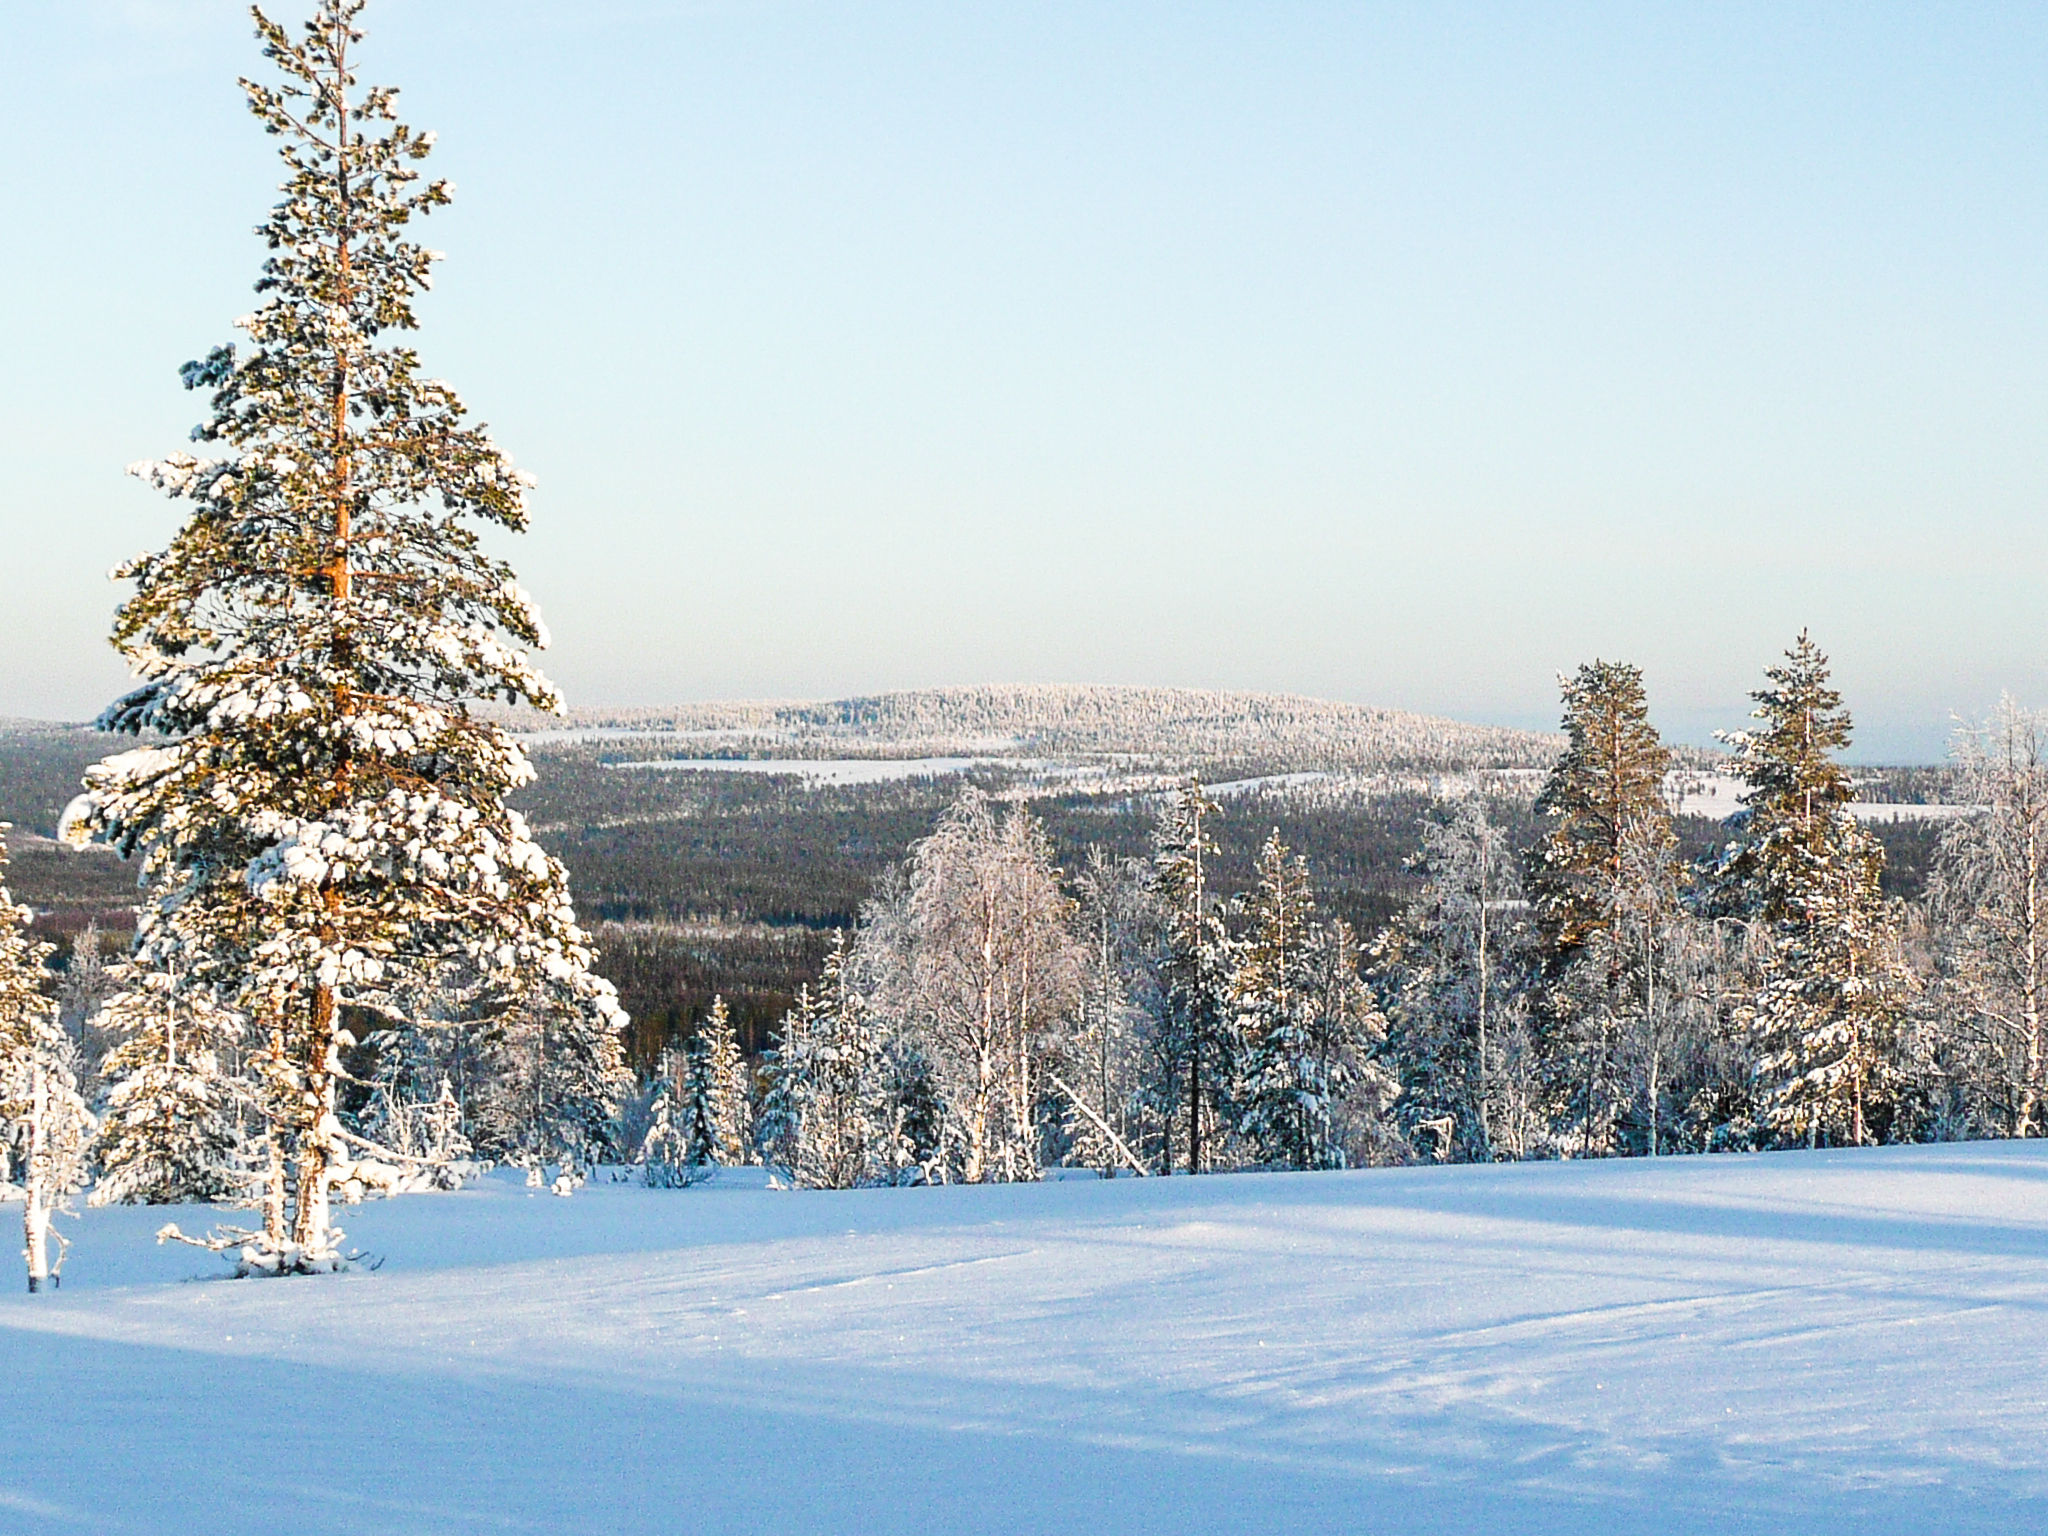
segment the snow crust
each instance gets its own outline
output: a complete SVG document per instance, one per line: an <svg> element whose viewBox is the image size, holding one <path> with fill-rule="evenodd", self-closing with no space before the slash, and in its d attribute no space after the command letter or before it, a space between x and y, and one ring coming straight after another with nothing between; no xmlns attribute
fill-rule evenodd
<svg viewBox="0 0 2048 1536"><path fill-rule="evenodd" d="M411 1196L349 1210L350 1238L389 1263L316 1280L181 1283L209 1261L147 1243L162 1208L86 1212L60 1294L0 1300L0 1366L13 1384L0 1530L206 1531L263 1527L285 1507L296 1530L343 1532L1587 1531L2038 1531L2048 1519L2048 1144L2007 1143L1762 1156L831 1193L769 1191L752 1171L677 1192L595 1182L565 1201L499 1176L457 1194ZM281 1407L315 1390L342 1415L324 1429Z"/></svg>

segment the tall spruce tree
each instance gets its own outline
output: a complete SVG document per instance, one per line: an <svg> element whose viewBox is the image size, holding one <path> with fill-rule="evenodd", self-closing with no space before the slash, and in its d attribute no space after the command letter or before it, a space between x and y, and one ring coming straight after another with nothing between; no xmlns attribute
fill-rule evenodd
<svg viewBox="0 0 2048 1536"><path fill-rule="evenodd" d="M1771 686L1753 693L1760 729L1731 735L1736 769L1747 785L1732 841L1717 868L1717 897L1723 909L1764 922L1771 937L1758 993L1742 1014L1757 1039L1765 1125L1781 1141L1866 1143L1897 1098L1897 1018L1909 980L1900 952L1897 920L1879 891L1884 848L1843 809L1853 792L1848 773L1833 756L1851 741L1852 720L1830 678L1829 660L1803 631L1780 666L1766 670Z"/></svg>
<svg viewBox="0 0 2048 1536"><path fill-rule="evenodd" d="M728 1006L721 995L713 998L712 1008L702 1028L708 1054L712 1088L712 1117L716 1132L716 1161L723 1166L742 1166L752 1161L752 1106L746 1068Z"/></svg>
<svg viewBox="0 0 2048 1536"><path fill-rule="evenodd" d="M1241 1081L1237 1092L1241 1127L1266 1160L1299 1169L1342 1166L1334 1132L1331 1087L1323 1072L1329 1055L1319 1048L1321 994L1314 969L1315 903L1305 861L1286 847L1275 828L1262 848L1256 865L1258 883L1247 904L1247 929L1229 985L1242 1050Z"/></svg>
<svg viewBox="0 0 2048 1536"><path fill-rule="evenodd" d="M1535 805L1545 827L1530 857L1527 885L1542 949L1546 984L1542 999L1550 1068L1577 1118L1580 1153L1612 1151L1619 1118L1626 1112L1629 1048L1654 1032L1656 942L1653 923L1675 904L1675 892L1651 891L1652 874L1675 875L1675 838L1662 790L1671 757L1649 720L1641 671L1632 665L1595 660L1561 681L1567 749L1553 769Z"/></svg>
<svg viewBox="0 0 2048 1536"><path fill-rule="evenodd" d="M281 143L283 195L259 230L269 244L245 355L226 345L182 370L186 387L212 390L212 413L193 434L204 446L134 470L193 511L167 548L121 567L137 591L120 609L113 638L143 682L101 716L103 728L165 738L95 768L66 830L140 857L159 913L141 959L249 1016L266 1043L260 1058L274 1172L261 1233L221 1233L217 1244L241 1248L245 1272L332 1268L343 1256L329 1213L330 1165L341 1156L335 1107L347 1008L400 1015L403 996L436 981L471 991L483 1008L543 987L611 1030L623 1020L572 912L566 877L505 800L533 771L515 741L468 706L490 696L556 710L560 699L526 653L546 643L538 613L506 565L482 552L477 524L523 529L530 486L443 382L422 375L416 352L389 339L409 330L435 254L406 237L409 221L449 202L449 186L418 171L433 142L395 120L392 88L358 88L351 61L364 0L328 0L296 36L257 12L258 39L281 84L243 83L254 116Z"/></svg>
<svg viewBox="0 0 2048 1536"><path fill-rule="evenodd" d="M1559 964L1613 922L1618 903L1615 892L1629 880L1630 838L1650 837L1667 844L1675 841L1661 787L1671 759L1650 721L1640 668L1597 660L1581 666L1575 677L1561 678L1567 746L1535 802L1544 828L1531 856L1527 879L1528 896L1547 951Z"/></svg>

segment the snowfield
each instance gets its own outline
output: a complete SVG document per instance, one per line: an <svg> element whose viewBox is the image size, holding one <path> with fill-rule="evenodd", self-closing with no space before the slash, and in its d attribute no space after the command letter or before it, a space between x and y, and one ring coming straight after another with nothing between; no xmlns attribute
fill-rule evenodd
<svg viewBox="0 0 2048 1536"><path fill-rule="evenodd" d="M0 1531L631 1532L2010 1532L2048 1528L2048 1152L2036 1142L1638 1161L837 1193L769 1191L754 1172L681 1192L599 1184L561 1200L499 1175L459 1194L412 1196L344 1211L352 1243L387 1260L334 1278L228 1282L207 1255L148 1242L168 1213L194 1228L203 1212L119 1209L84 1216L61 1293L0 1302L8 1455L0 1473Z"/></svg>

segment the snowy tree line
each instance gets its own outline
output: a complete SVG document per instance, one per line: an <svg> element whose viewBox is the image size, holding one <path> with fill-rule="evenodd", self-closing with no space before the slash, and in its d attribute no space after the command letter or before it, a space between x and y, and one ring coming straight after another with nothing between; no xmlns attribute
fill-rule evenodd
<svg viewBox="0 0 2048 1536"><path fill-rule="evenodd" d="M2044 720L2008 702L1957 748L1976 813L1945 824L1926 899L1909 904L1881 894L1882 846L1844 810L1853 789L1839 758L1852 729L1822 653L1803 635L1757 694L1756 728L1729 738L1744 805L1710 858L1681 859L1666 791L1671 755L1651 725L1639 671L1596 661L1564 681L1566 750L1543 784L1534 846L1516 848L1484 795L1446 799L1426 818L1413 861L1421 892L1369 943L1317 913L1306 867L1274 835L1260 852L1254 889L1226 895L1211 888L1213 806L1190 784L1161 810L1150 862L1091 859L1063 875L1030 812L967 793L880 887L763 1064L765 1154L802 1185L1031 1178L1055 1163L1148 1173L1250 1167L1333 1168L1388 1161L1638 1155L2040 1133L2043 1055L2039 992L2048 771L2041 761Z"/></svg>

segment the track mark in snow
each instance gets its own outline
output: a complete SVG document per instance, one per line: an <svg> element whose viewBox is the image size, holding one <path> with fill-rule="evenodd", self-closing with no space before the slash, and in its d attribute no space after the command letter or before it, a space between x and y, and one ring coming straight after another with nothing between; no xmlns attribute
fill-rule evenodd
<svg viewBox="0 0 2048 1536"><path fill-rule="evenodd" d="M778 1300L790 1296L863 1286L871 1283L972 1268L1035 1255L1039 1249L1026 1249L1013 1252L891 1270L881 1270L845 1278L817 1282L803 1286L791 1287L761 1296L761 1300Z"/></svg>

